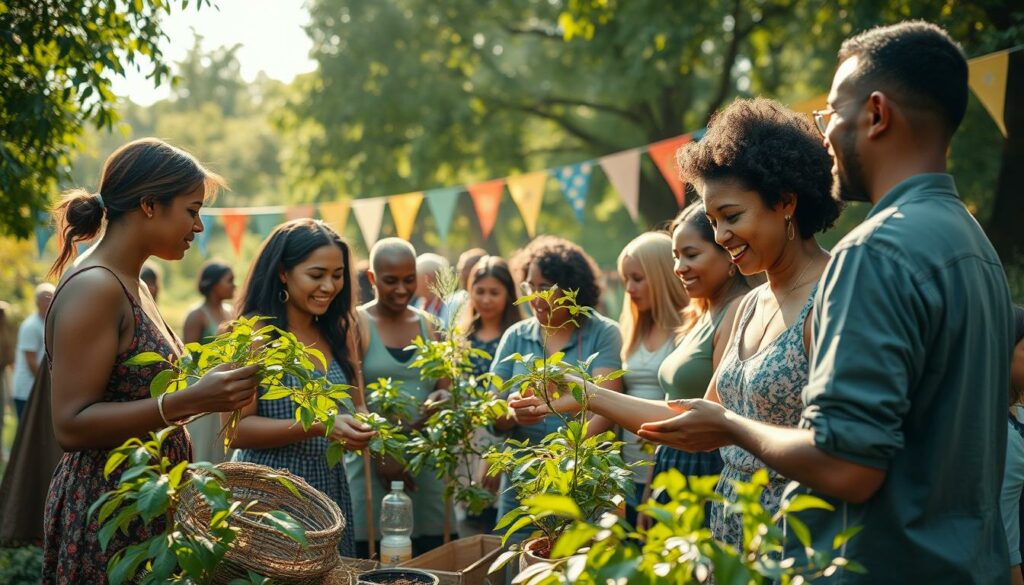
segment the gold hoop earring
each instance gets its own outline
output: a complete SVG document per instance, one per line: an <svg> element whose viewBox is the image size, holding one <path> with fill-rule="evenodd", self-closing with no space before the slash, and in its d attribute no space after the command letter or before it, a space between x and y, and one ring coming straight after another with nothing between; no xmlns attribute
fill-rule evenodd
<svg viewBox="0 0 1024 585"><path fill-rule="evenodd" d="M290 298L290 296L287 290L286 289L282 289L278 295L279 301L283 304L288 302Z"/></svg>
<svg viewBox="0 0 1024 585"><path fill-rule="evenodd" d="M729 276L730 277L731 277L735 276L736 272L736 267L735 265L731 265L728 272Z"/></svg>
<svg viewBox="0 0 1024 585"><path fill-rule="evenodd" d="M788 240L792 241L795 237L795 229L794 225L792 221L792 216L785 216L786 228L786 232Z"/></svg>

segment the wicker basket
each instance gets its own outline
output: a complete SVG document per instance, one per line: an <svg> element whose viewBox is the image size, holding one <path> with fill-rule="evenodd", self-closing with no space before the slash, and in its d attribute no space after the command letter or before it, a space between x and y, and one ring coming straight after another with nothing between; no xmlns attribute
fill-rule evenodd
<svg viewBox="0 0 1024 585"><path fill-rule="evenodd" d="M239 528L238 535L215 573L214 583L223 585L252 571L271 579L276 583L295 585L312 585L322 583L324 577L334 569L338 561L337 547L345 527L345 520L338 505L302 479L285 471L247 463L225 462L216 466L226 477L225 487L231 490L237 500L245 502L255 500L259 503L251 509L255 512L281 510L286 512L305 528L308 548L303 547L269 526L250 516L240 517L232 523ZM197 490L189 487L182 494L175 518L182 530L195 534L204 534L208 529L210 512L205 500ZM266 476L271 473L287 477L303 497L299 498L277 481Z"/></svg>

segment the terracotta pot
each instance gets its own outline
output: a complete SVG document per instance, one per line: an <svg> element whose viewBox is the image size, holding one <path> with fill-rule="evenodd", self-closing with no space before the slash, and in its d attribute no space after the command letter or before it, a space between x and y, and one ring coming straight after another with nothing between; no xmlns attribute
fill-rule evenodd
<svg viewBox="0 0 1024 585"><path fill-rule="evenodd" d="M526 568L541 562L546 562L550 559L535 554L533 551L539 548L546 548L549 553L551 547L549 546L547 537L539 537L525 542L523 546L523 553L519 558L519 571L523 572Z"/></svg>
<svg viewBox="0 0 1024 585"><path fill-rule="evenodd" d="M438 585L440 581L438 577L427 572L415 569L407 568L386 568L366 572L359 575L357 579L359 585L390 585L393 583L424 585Z"/></svg>

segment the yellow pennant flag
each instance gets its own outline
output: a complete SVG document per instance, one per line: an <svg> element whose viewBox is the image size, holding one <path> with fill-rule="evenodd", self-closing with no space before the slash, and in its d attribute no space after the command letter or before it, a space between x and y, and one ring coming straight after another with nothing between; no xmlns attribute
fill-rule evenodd
<svg viewBox="0 0 1024 585"><path fill-rule="evenodd" d="M389 196L388 202L395 225L398 237L406 240L410 239L418 212L423 199L423 192L414 192L405 194Z"/></svg>
<svg viewBox="0 0 1024 585"><path fill-rule="evenodd" d="M969 86L993 118L1004 137L1008 134L1004 121L1004 112L1009 60L1009 50L1004 50L968 61L969 73Z"/></svg>
<svg viewBox="0 0 1024 585"><path fill-rule="evenodd" d="M524 221L529 236L534 237L545 189L545 184L549 174L546 170L507 178L507 184L511 197L518 208Z"/></svg>
<svg viewBox="0 0 1024 585"><path fill-rule="evenodd" d="M321 219L327 223L339 234L343 234L350 210L350 206L348 201L339 201L335 202L322 203L318 205Z"/></svg>

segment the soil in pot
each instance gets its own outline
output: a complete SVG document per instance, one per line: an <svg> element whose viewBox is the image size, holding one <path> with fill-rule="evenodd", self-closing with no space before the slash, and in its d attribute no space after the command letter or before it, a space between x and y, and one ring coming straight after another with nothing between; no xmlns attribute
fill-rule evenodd
<svg viewBox="0 0 1024 585"><path fill-rule="evenodd" d="M551 544L546 537L540 537L525 542L523 546L523 553L519 558L519 570L522 571L528 567L538 563L548 561L551 553Z"/></svg>
<svg viewBox="0 0 1024 585"><path fill-rule="evenodd" d="M404 569L390 568L371 571L359 575L358 580L358 585L438 585L439 579L435 576L426 572L413 569Z"/></svg>

